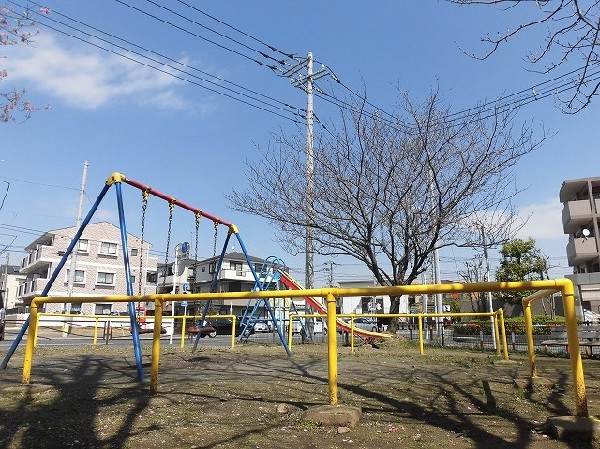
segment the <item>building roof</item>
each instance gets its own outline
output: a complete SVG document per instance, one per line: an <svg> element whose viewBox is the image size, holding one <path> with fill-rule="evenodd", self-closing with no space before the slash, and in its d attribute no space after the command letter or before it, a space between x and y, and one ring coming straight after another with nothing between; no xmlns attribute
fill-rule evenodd
<svg viewBox="0 0 600 449"><path fill-rule="evenodd" d="M600 184L600 177L594 177L590 178L585 178L574 180L567 180L563 181L560 191L559 196L562 203L569 201L573 199L577 193L586 188L587 188L588 182L590 182L598 187Z"/></svg>
<svg viewBox="0 0 600 449"><path fill-rule="evenodd" d="M246 258L244 254L239 252L232 252L224 254L224 260L242 261L246 261ZM265 259L254 256L249 255L250 262L258 262L262 263ZM210 258L199 261L198 263L202 263L211 262L219 259L220 256L216 256Z"/></svg>
<svg viewBox="0 0 600 449"><path fill-rule="evenodd" d="M59 228L51 230L45 232L30 243L25 247L25 250L30 251L35 250L38 244L48 244L56 234L71 234L74 236L77 230L77 226L69 226L71 227ZM86 229L96 226L109 226L119 230L119 227L111 223L103 221L105 222L91 223L86 226ZM140 238L128 232L128 237ZM83 234L86 234L84 228ZM85 238L84 235L81 237ZM144 243L148 243L147 241Z"/></svg>
<svg viewBox="0 0 600 449"><path fill-rule="evenodd" d="M0 269L3 275L5 271L8 275L20 275L19 270L20 270L20 266L16 265L7 265L9 266L3 265Z"/></svg>

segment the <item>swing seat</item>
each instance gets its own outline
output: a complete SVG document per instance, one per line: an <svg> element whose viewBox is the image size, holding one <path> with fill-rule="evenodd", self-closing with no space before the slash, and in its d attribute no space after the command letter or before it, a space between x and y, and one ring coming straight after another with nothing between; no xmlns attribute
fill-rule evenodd
<svg viewBox="0 0 600 449"><path fill-rule="evenodd" d="M145 334L152 333L155 331L152 329L138 329L138 333L141 334ZM161 334L165 334L167 333L167 329L163 327L161 327ZM129 328L129 332L131 333L131 328Z"/></svg>
<svg viewBox="0 0 600 449"><path fill-rule="evenodd" d="M200 334L201 338L202 338L213 333L216 333L217 331L213 326L209 325L203 327L201 326L191 326L187 329L187 333L190 334L197 335L195 334Z"/></svg>

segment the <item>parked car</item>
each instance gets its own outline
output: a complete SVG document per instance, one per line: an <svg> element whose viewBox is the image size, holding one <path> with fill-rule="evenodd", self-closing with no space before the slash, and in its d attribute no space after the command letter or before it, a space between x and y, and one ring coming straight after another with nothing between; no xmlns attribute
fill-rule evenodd
<svg viewBox="0 0 600 449"><path fill-rule="evenodd" d="M373 332L380 332L379 326L376 320L372 318L366 317L359 317L354 319L354 327L357 328Z"/></svg>
<svg viewBox="0 0 600 449"><path fill-rule="evenodd" d="M254 332L258 333L261 332L270 332L270 329L267 323L259 321L254 324Z"/></svg>

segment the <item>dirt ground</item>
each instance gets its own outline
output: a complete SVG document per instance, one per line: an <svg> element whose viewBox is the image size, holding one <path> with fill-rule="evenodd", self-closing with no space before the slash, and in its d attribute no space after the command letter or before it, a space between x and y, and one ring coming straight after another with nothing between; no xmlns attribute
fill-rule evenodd
<svg viewBox="0 0 600 449"><path fill-rule="evenodd" d="M538 356L538 370L547 383L539 382L531 391L522 387L528 372L526 356L510 356L514 363L495 363L500 359L493 353L427 348L424 356L419 355L416 346L401 342L387 342L379 348L361 347L352 355L349 348L339 348L339 400L342 404L362 407L362 419L356 427L346 428L320 426L303 419L303 411L328 402L326 348L322 345L296 345L293 357L287 357L281 346L240 345L234 349L201 348L196 354L163 344L159 376L159 395L149 395L150 346L143 347L146 384L138 384L132 348L121 348L98 345L71 348L41 347L36 350L29 388L21 385L23 350L17 351L6 370L0 372L0 447L9 449L24 448L251 448L255 449L386 448L410 448L547 449L596 447L586 442L560 442L545 435L544 424L549 416L573 415L573 390L568 359ZM590 415L600 415L600 361L587 359L584 365Z"/></svg>

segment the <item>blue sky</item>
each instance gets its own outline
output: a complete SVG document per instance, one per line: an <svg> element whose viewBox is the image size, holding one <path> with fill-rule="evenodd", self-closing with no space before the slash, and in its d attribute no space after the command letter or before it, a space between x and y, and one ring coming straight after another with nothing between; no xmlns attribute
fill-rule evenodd
<svg viewBox="0 0 600 449"><path fill-rule="evenodd" d="M85 213L110 174L116 171L236 224L250 253L261 256L276 255L286 260L299 280L303 279L304 256L285 255L266 221L230 210L224 195L245 185L244 166L258 155L257 147L268 146L271 133L305 133L302 125L152 69L64 34L91 33L86 39L104 46L97 37L123 44L122 39L150 51L219 78L227 87L240 86L300 109L306 107L306 95L286 79L251 61L264 48L259 40L304 59L310 50L318 62L326 64L347 87L356 90L365 87L371 103L392 110L398 86L420 100L438 86L457 110L527 88L568 71L545 75L528 71L523 58L544 35L541 29L520 37L483 62L467 57L462 50L481 51L480 37L515 24L514 19L491 8L462 7L432 0L332 1L207 1L200 3L169 0L158 2L193 21L185 21L145 0L102 1L52 0L42 3L53 11L43 22L63 32L41 25L33 44L1 48L9 77L0 84L1 91L26 87L29 100L37 106L51 105L51 109L38 111L29 121L0 124L0 181L9 181L11 186L0 214L0 245L11 245L11 263L18 263L24 253L19 252L39 231L75 225L83 162L89 160ZM533 237L555 267L550 274L555 278L571 272L567 265L558 194L562 180L598 176L600 162L597 149L600 133L596 118L597 103L576 116L561 114L550 97L524 106L519 118L547 128L553 135L540 150L524 158L516 169L518 187L525 190L514 200L523 217L531 217L519 237ZM150 200L146 236L157 252L165 251L169 208L160 200ZM139 236L141 203L139 191L124 185L128 230ZM193 239L193 215L176 211L171 244ZM442 250L442 278L456 280L456 269L462 269L465 254ZM333 275L338 281L369 275L358 263L339 260ZM116 198L111 190L95 219L117 222ZM200 256L212 256L212 225L201 223ZM322 121L337 120L336 110L317 97L314 111ZM316 258L315 285L324 284L328 275L321 268L326 259ZM215 45L163 22L169 21L221 45ZM341 98L348 93L341 86L333 87ZM492 265L497 264L500 255L492 250ZM210 27L222 36L200 27L198 23Z"/></svg>

